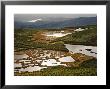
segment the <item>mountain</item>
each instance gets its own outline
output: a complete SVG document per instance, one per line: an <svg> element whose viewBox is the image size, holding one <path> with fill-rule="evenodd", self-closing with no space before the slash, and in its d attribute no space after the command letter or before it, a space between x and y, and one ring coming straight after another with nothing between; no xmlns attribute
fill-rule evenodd
<svg viewBox="0 0 110 89"><path fill-rule="evenodd" d="M62 21L45 21L41 20L43 21L29 22L25 22L15 21L14 24L15 28L56 28L71 27L77 26L92 25L96 25L97 23L97 17L82 17L78 18L72 18Z"/></svg>

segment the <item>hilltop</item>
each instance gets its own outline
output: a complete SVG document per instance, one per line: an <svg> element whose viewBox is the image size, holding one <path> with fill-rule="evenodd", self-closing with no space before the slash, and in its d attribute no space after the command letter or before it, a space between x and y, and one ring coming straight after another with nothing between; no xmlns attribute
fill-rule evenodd
<svg viewBox="0 0 110 89"><path fill-rule="evenodd" d="M66 27L70 27L81 26L92 25L96 25L97 23L97 17L81 17L77 18L72 18L65 20L61 21L63 20L59 21L61 20L53 21L54 20L50 21L43 21L29 22L24 22L16 21L14 22L14 26L16 29L21 28L19 29L24 28L30 28L45 29L54 29L52 28L56 29L61 28L59 29Z"/></svg>

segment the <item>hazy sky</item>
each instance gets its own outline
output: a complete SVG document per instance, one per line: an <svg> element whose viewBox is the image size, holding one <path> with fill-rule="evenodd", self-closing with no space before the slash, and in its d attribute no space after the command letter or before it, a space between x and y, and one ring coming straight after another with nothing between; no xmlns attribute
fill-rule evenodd
<svg viewBox="0 0 110 89"><path fill-rule="evenodd" d="M38 20L45 20L43 21L49 20L47 21L52 20L64 20L72 18L85 17L96 17L96 14L15 14L14 16L14 20L17 21L24 21L24 22Z"/></svg>

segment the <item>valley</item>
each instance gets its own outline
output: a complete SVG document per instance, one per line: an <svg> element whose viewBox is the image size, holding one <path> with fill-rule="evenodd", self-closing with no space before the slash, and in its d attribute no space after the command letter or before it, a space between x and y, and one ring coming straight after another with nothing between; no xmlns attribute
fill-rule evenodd
<svg viewBox="0 0 110 89"><path fill-rule="evenodd" d="M60 28L49 29L25 28L15 29L14 36L14 75L17 76L96 76L97 74L97 29L96 25L87 25L85 26L68 27Z"/></svg>

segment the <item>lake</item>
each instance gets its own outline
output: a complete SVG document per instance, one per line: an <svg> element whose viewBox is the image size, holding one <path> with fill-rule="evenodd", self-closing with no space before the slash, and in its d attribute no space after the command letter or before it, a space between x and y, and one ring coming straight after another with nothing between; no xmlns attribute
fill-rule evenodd
<svg viewBox="0 0 110 89"><path fill-rule="evenodd" d="M70 51L68 52L75 53L80 53L90 56L97 57L97 47L93 46L89 46L79 45L75 45L65 44L66 48Z"/></svg>

